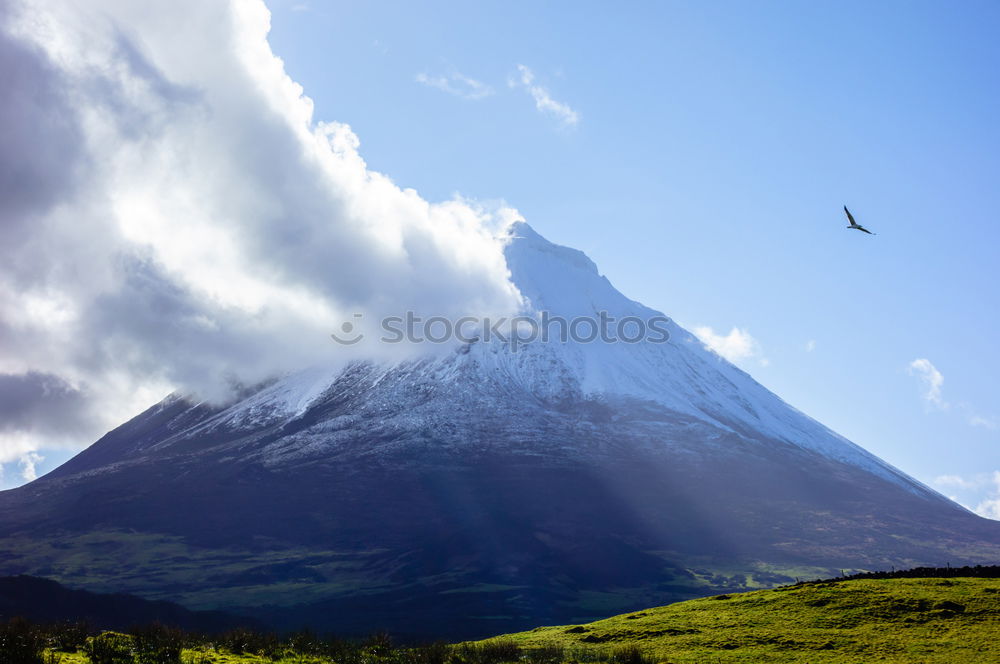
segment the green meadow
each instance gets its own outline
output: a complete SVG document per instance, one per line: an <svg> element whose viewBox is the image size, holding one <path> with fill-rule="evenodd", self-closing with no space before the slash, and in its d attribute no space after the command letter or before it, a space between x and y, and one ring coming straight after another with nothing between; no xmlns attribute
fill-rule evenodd
<svg viewBox="0 0 1000 664"><path fill-rule="evenodd" d="M635 646L653 661L684 663L721 662L858 662L941 663L1000 662L1000 578L934 578L826 581L693 600L617 616L588 624L544 627L503 637L526 649L556 646L569 653L584 649L604 649L608 654L623 646Z"/></svg>

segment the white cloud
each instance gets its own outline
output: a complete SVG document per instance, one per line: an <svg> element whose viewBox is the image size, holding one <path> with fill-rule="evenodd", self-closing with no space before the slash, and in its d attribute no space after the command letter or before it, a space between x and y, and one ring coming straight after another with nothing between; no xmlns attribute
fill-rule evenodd
<svg viewBox="0 0 1000 664"><path fill-rule="evenodd" d="M814 340L808 340L805 345L805 351L810 353L814 351L816 347L816 341Z"/></svg>
<svg viewBox="0 0 1000 664"><path fill-rule="evenodd" d="M974 489L979 487L982 485L982 481L972 480L966 479L958 475L942 475L935 478L933 481L936 485L957 487L965 489Z"/></svg>
<svg viewBox="0 0 1000 664"><path fill-rule="evenodd" d="M347 125L314 120L312 102L286 73L267 42L270 15L262 2L92 0L16 0L0 5L0 68L4 73L4 92L0 99L0 388L22 402L24 409L0 422L0 462L18 461L29 475L38 459L29 454L47 446L81 447L174 389L222 399L236 382L252 383L304 365L348 360L347 349L331 343L328 334L357 311L370 321L411 309L421 315L503 315L517 308L520 296L509 280L497 232L518 214L500 205L489 209L460 199L433 203L367 167L359 152L359 140Z"/></svg>
<svg viewBox="0 0 1000 664"><path fill-rule="evenodd" d="M985 428L991 430L996 430L1000 428L1000 424L996 419L977 415L973 415L969 417L969 425L976 427Z"/></svg>
<svg viewBox="0 0 1000 664"><path fill-rule="evenodd" d="M45 459L42 456L31 450L20 457L19 462L21 469L21 474L24 481L29 482L37 479L36 465Z"/></svg>
<svg viewBox="0 0 1000 664"><path fill-rule="evenodd" d="M769 361L762 356L762 351L758 342L747 331L734 326L727 335L716 333L710 326L700 326L693 329L694 333L705 346L731 362L737 362L756 357L762 366L768 366Z"/></svg>
<svg viewBox="0 0 1000 664"><path fill-rule="evenodd" d="M974 510L979 515L989 519L1000 520L1000 496L996 496L994 497L980 502Z"/></svg>
<svg viewBox="0 0 1000 664"><path fill-rule="evenodd" d="M945 400L943 396L943 386L944 378L941 372L926 358L917 358L908 365L909 374L918 376L924 384L924 391L923 398L928 404L942 410L949 409L954 405L956 411L961 414L970 426L992 430L1000 429L1000 422L995 418L978 414L973 406L960 402L953 404Z"/></svg>
<svg viewBox="0 0 1000 664"><path fill-rule="evenodd" d="M978 514L984 517L996 520L1000 520L1000 471L994 471L992 475L992 486L988 495L978 503L974 511Z"/></svg>
<svg viewBox="0 0 1000 664"><path fill-rule="evenodd" d="M422 72L415 77L416 81L426 86L438 89L452 95L469 100L479 100L494 94L493 88L479 81L456 72L446 75L433 76Z"/></svg>
<svg viewBox="0 0 1000 664"><path fill-rule="evenodd" d="M982 473L967 477L952 474L939 476L932 480L934 484L943 487L951 487L960 491L965 499L950 496L952 500L967 505L970 510L986 518L1000 520L1000 471L994 471L990 473Z"/></svg>
<svg viewBox="0 0 1000 664"><path fill-rule="evenodd" d="M563 126L570 127L577 125L580 120L580 114L568 105L553 99L548 89L536 83L533 71L526 66L518 64L517 68L519 73L519 78L510 82L511 87L522 86L534 100L537 110L558 120Z"/></svg>
<svg viewBox="0 0 1000 664"><path fill-rule="evenodd" d="M942 399L942 388L944 380L943 376L931 362L925 358L917 358L909 364L909 370L912 375L918 375L923 382L925 388L924 397L925 401L938 408L947 408L948 404Z"/></svg>

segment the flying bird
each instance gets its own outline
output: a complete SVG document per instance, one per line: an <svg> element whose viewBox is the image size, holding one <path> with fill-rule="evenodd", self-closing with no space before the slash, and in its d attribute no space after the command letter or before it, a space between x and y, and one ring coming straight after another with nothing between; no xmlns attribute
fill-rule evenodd
<svg viewBox="0 0 1000 664"><path fill-rule="evenodd" d="M851 224L846 228L855 229L866 233L874 235L876 233L873 233L857 223L852 215L845 205L844 210Z"/></svg>

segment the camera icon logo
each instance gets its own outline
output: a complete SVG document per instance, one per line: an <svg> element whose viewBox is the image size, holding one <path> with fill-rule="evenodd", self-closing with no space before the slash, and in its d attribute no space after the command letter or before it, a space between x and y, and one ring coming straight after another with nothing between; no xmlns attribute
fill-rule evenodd
<svg viewBox="0 0 1000 664"><path fill-rule="evenodd" d="M330 334L331 338L336 342L342 345L350 346L359 342L364 338L364 334L357 329L364 314L356 313L353 316L354 322L350 321L345 321L341 324L340 329L341 334L334 332Z"/></svg>

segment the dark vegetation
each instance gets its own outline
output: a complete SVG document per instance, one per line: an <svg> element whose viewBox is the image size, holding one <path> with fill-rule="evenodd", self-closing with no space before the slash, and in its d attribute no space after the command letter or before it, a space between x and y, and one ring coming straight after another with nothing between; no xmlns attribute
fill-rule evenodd
<svg viewBox="0 0 1000 664"><path fill-rule="evenodd" d="M635 644L600 651L582 648L567 648L557 644L526 648L512 640L500 638L482 642L451 645L441 642L418 645L395 645L388 634L379 633L362 640L345 640L334 637L322 637L308 631L282 635L248 629L237 629L214 635L190 633L156 623L132 628L124 632L96 632L81 623L35 624L21 618L15 618L0 624L0 664L208 664L212 662L276 662L350 664L559 664L565 662L623 664L653 664L653 660Z"/></svg>
<svg viewBox="0 0 1000 664"><path fill-rule="evenodd" d="M887 658L891 661L957 662L971 656L998 654L990 644L1000 624L1000 587L992 580L1000 577L1000 565L893 570L803 582L766 591L726 594L617 616L586 625L547 627L477 642L400 644L383 632L355 641L306 631L277 633L246 626L211 633L169 626L161 622L144 623L112 631L81 621L40 622L17 617L0 620L0 664L403 664L651 664L655 662L754 661L836 662L839 653Z"/></svg>
<svg viewBox="0 0 1000 664"><path fill-rule="evenodd" d="M97 628L112 630L124 630L133 625L158 622L173 625L184 630L213 633L234 629L243 625L259 627L256 621L215 611L193 611L171 602L146 600L132 595L96 593L68 588L52 580L24 575L0 577L0 619L20 617L39 623L85 622Z"/></svg>
<svg viewBox="0 0 1000 664"><path fill-rule="evenodd" d="M43 632L24 619L16 618L0 626L0 664L43 664L43 650L46 646L47 640Z"/></svg>
<svg viewBox="0 0 1000 664"><path fill-rule="evenodd" d="M972 578L1000 578L1000 565L982 565L953 567L949 566L943 567L920 567L898 570L865 572L839 576L834 579L825 579L810 581L800 581L790 587L836 581L871 579L927 578L955 578L959 577Z"/></svg>

